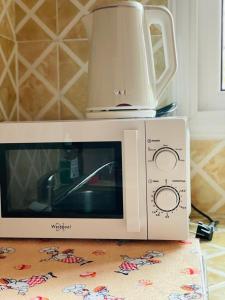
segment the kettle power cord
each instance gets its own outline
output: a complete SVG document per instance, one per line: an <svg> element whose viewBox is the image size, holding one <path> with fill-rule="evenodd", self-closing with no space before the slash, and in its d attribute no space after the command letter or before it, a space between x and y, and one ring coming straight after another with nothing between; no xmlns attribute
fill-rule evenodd
<svg viewBox="0 0 225 300"><path fill-rule="evenodd" d="M156 110L156 117L161 117L176 110L177 108L177 103L175 102L171 103L170 104Z"/></svg>
<svg viewBox="0 0 225 300"><path fill-rule="evenodd" d="M219 221L217 220L213 220L210 216L203 212L195 206L196 205L191 204L192 208L196 211L201 215L207 219L208 219L209 223L210 224L204 224L204 223L199 221L197 224L197 228L195 237L200 239L202 240L206 240L211 241L213 237L213 234L216 229L217 224L218 226Z"/></svg>

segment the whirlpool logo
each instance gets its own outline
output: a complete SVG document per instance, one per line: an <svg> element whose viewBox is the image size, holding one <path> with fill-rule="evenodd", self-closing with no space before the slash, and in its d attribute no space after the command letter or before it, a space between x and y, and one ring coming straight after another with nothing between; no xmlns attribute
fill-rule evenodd
<svg viewBox="0 0 225 300"><path fill-rule="evenodd" d="M52 224L51 227L53 229L56 231L63 231L63 232L67 230L71 230L72 226L71 225L67 225L63 223L54 223L56 224Z"/></svg>

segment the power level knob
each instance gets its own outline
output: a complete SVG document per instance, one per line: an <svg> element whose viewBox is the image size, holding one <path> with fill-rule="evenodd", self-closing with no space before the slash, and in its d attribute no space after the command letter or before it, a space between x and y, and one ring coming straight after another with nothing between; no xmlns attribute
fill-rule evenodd
<svg viewBox="0 0 225 300"><path fill-rule="evenodd" d="M177 163L179 159L179 157L176 151L171 148L167 147L163 147L163 148L158 149L155 153L153 157L153 161L154 160L157 167L159 169L167 172L173 170L176 166Z"/></svg>
<svg viewBox="0 0 225 300"><path fill-rule="evenodd" d="M165 212L169 212L175 210L178 206L180 202L180 197L179 193L175 188L168 186L161 186L161 187L157 189L154 195L154 202L157 208Z"/></svg>

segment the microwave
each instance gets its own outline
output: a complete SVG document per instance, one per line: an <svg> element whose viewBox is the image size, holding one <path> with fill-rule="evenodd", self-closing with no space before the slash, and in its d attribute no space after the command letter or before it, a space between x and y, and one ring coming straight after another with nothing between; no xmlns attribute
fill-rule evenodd
<svg viewBox="0 0 225 300"><path fill-rule="evenodd" d="M141 239L180 240L187 239L189 230L190 198L190 179L189 138L186 118L169 117L150 119L128 119L26 122L6 122L0 123L0 232L0 237L41 238L77 238L110 239Z"/></svg>

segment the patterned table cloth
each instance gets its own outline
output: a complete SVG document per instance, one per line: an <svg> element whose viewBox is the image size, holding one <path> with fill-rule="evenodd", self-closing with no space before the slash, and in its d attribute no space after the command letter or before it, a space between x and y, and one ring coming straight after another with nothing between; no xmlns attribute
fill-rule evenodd
<svg viewBox="0 0 225 300"><path fill-rule="evenodd" d="M200 248L198 239L191 239L187 241L123 241L101 240L66 240L10 239L0 239L0 300L64 300L164 300L181 300L206 299L202 268Z"/></svg>

